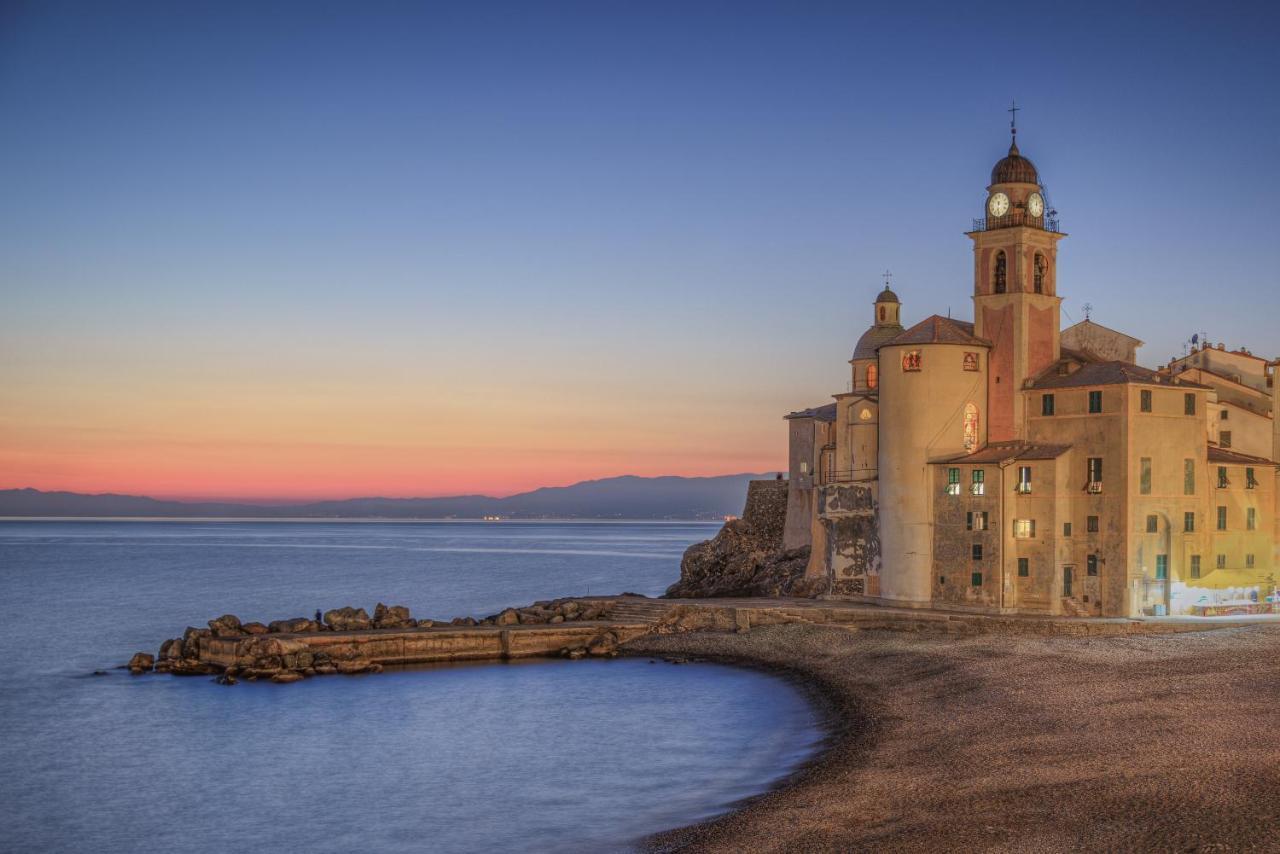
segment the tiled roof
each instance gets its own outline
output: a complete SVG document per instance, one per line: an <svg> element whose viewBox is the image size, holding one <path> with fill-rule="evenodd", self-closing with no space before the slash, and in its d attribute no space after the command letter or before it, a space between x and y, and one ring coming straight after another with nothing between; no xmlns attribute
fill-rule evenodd
<svg viewBox="0 0 1280 854"><path fill-rule="evenodd" d="M1035 379L1029 388L1044 389L1122 384L1133 383L1180 387L1191 389L1205 389L1209 387L1187 381L1174 382L1167 376L1137 365L1119 361L1087 363L1074 372L1064 375L1058 373L1056 364L1049 367Z"/></svg>
<svg viewBox="0 0 1280 854"><path fill-rule="evenodd" d="M1208 449L1208 461L1215 463L1229 463L1250 466L1280 466L1280 463L1262 457L1258 457L1237 452L1210 445Z"/></svg>
<svg viewBox="0 0 1280 854"><path fill-rule="evenodd" d="M991 443L974 453L932 461L934 464L951 463L981 464L1002 462L1014 460L1044 460L1055 459L1071 449L1072 445L1064 444L1030 443L1018 441Z"/></svg>
<svg viewBox="0 0 1280 854"><path fill-rule="evenodd" d="M959 321L934 314L880 346L942 343L989 347L993 346L991 342L973 335L973 323Z"/></svg>
<svg viewBox="0 0 1280 854"><path fill-rule="evenodd" d="M1140 339L1098 323L1087 318L1062 331L1064 334L1072 329L1094 327L1125 338L1139 345L1146 343Z"/></svg>
<svg viewBox="0 0 1280 854"><path fill-rule="evenodd" d="M790 413L783 418L786 420L804 418L814 418L819 421L832 422L836 421L837 407L835 403L831 403L824 405L808 409L797 411Z"/></svg>

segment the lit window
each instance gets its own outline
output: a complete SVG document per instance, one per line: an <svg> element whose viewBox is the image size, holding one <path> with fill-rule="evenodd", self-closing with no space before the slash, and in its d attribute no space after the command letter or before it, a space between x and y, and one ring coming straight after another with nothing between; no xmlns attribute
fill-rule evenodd
<svg viewBox="0 0 1280 854"><path fill-rule="evenodd" d="M1013 531L1015 538L1033 538L1035 535L1035 520L1031 519L1014 519Z"/></svg>
<svg viewBox="0 0 1280 854"><path fill-rule="evenodd" d="M972 473L971 495L985 495L985 470L981 469L974 469Z"/></svg>
<svg viewBox="0 0 1280 854"><path fill-rule="evenodd" d="M1029 577L1029 558L1018 558L1018 577Z"/></svg>
<svg viewBox="0 0 1280 854"><path fill-rule="evenodd" d="M876 365L869 365L866 370L866 381L868 389L876 389L878 385L878 369Z"/></svg>
<svg viewBox="0 0 1280 854"><path fill-rule="evenodd" d="M1140 390L1140 411L1148 413L1152 411L1152 392L1149 390ZM1101 411L1099 400L1099 408L1095 410L1091 408L1090 412ZM1092 408L1092 392L1090 403Z"/></svg>
<svg viewBox="0 0 1280 854"><path fill-rule="evenodd" d="M1102 392L1098 390L1088 392L1088 409L1089 413L1102 413Z"/></svg>
<svg viewBox="0 0 1280 854"><path fill-rule="evenodd" d="M902 370L906 372L920 372L922 365L922 358L921 351L917 350L904 352L902 359Z"/></svg>
<svg viewBox="0 0 1280 854"><path fill-rule="evenodd" d="M801 461L799 467L800 472L802 475L808 473L809 469L809 465L807 461Z"/></svg>
<svg viewBox="0 0 1280 854"><path fill-rule="evenodd" d="M960 495L960 468L948 468L947 492L950 495Z"/></svg>
<svg viewBox="0 0 1280 854"><path fill-rule="evenodd" d="M988 527L988 513L985 511L978 511L967 513L967 530L976 531L985 531Z"/></svg>

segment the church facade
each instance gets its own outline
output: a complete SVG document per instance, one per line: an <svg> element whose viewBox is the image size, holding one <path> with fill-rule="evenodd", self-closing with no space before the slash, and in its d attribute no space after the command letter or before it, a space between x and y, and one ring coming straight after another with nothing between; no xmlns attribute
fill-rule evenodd
<svg viewBox="0 0 1280 854"><path fill-rule="evenodd" d="M826 404L787 415L790 450L786 547L811 546L809 576L827 578L829 595L888 604L1005 613L1114 616L1280 612L1280 517L1276 497L1280 479L1280 432L1274 383L1278 361L1199 342L1191 353L1154 371L1135 364L1140 340L1087 319L1062 331L1056 261L1062 234L1032 162L1018 151L1016 140L992 171L984 214L973 222L973 322L933 315L907 328L902 322L903 303L887 284L874 300L872 322L853 349L849 389Z"/></svg>

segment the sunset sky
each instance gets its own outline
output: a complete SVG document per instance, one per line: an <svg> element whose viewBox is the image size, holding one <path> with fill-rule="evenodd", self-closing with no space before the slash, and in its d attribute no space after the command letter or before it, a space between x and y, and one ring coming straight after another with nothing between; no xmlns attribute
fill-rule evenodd
<svg viewBox="0 0 1280 854"><path fill-rule="evenodd" d="M971 317L970 219L981 215L991 165L1008 149L1008 103L1018 98L1021 151L1035 161L1063 224L1058 283L1068 324L1091 302L1095 320L1146 340L1139 359L1152 367L1178 352L1192 332L1280 357L1280 244L1277 228L1280 55L1275 4L1099 5L1009 4L386 3L29 3L0 8L0 486L259 500L384 495L504 494L617 474L719 475L784 467L785 411L823 403L846 387L848 358L888 267L908 325L934 312Z"/></svg>

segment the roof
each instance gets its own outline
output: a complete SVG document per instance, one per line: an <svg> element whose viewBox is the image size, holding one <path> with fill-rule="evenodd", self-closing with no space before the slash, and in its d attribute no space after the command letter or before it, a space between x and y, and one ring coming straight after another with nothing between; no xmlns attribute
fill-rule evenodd
<svg viewBox="0 0 1280 854"><path fill-rule="evenodd" d="M836 421L836 412L837 408L835 403L831 403L820 406L798 411L792 412L784 416L784 420L798 419L803 418L813 418L819 421L832 422Z"/></svg>
<svg viewBox="0 0 1280 854"><path fill-rule="evenodd" d="M869 327L858 340L855 346L851 361L863 359L872 360L876 359L876 350L882 345L903 332L903 328L900 324L884 325L877 325Z"/></svg>
<svg viewBox="0 0 1280 854"><path fill-rule="evenodd" d="M884 290L877 295L876 303L900 303L900 301L896 294L895 294L886 283Z"/></svg>
<svg viewBox="0 0 1280 854"><path fill-rule="evenodd" d="M1087 363L1074 372L1064 375L1057 372L1055 363L1039 375L1028 388L1045 389L1134 383L1167 386L1176 386L1189 389L1206 389L1210 387L1187 381L1174 382L1170 377L1137 365L1121 361Z"/></svg>
<svg viewBox="0 0 1280 854"><path fill-rule="evenodd" d="M976 337L973 333L973 324L936 315L932 315L924 320L879 346L891 346L915 344L959 344L988 347L993 346L990 341Z"/></svg>
<svg viewBox="0 0 1280 854"><path fill-rule="evenodd" d="M1069 358L1084 364L1100 362L1105 360L1087 351L1074 349L1064 346L1060 346L1060 353L1063 358Z"/></svg>
<svg viewBox="0 0 1280 854"><path fill-rule="evenodd" d="M959 462L970 464L998 463L1016 460L1046 460L1055 459L1072 448L1070 444L1031 443L1018 441L991 443L976 452L932 461L934 464L953 463Z"/></svg>
<svg viewBox="0 0 1280 854"><path fill-rule="evenodd" d="M1260 466L1280 466L1280 463L1262 457L1258 457L1237 452L1210 445L1208 449L1208 461L1215 463L1231 463L1249 466L1253 465Z"/></svg>
<svg viewBox="0 0 1280 854"><path fill-rule="evenodd" d="M994 167L991 174L991 184L1014 183L1022 183L1039 184L1038 175L1033 163L1021 155L1014 140L1011 145L1007 156L999 161Z"/></svg>
<svg viewBox="0 0 1280 854"><path fill-rule="evenodd" d="M1062 331L1064 335L1071 330L1083 327L1093 327L1104 331L1127 339L1138 345L1146 343L1135 337L1095 322L1088 318L1075 324Z"/></svg>

